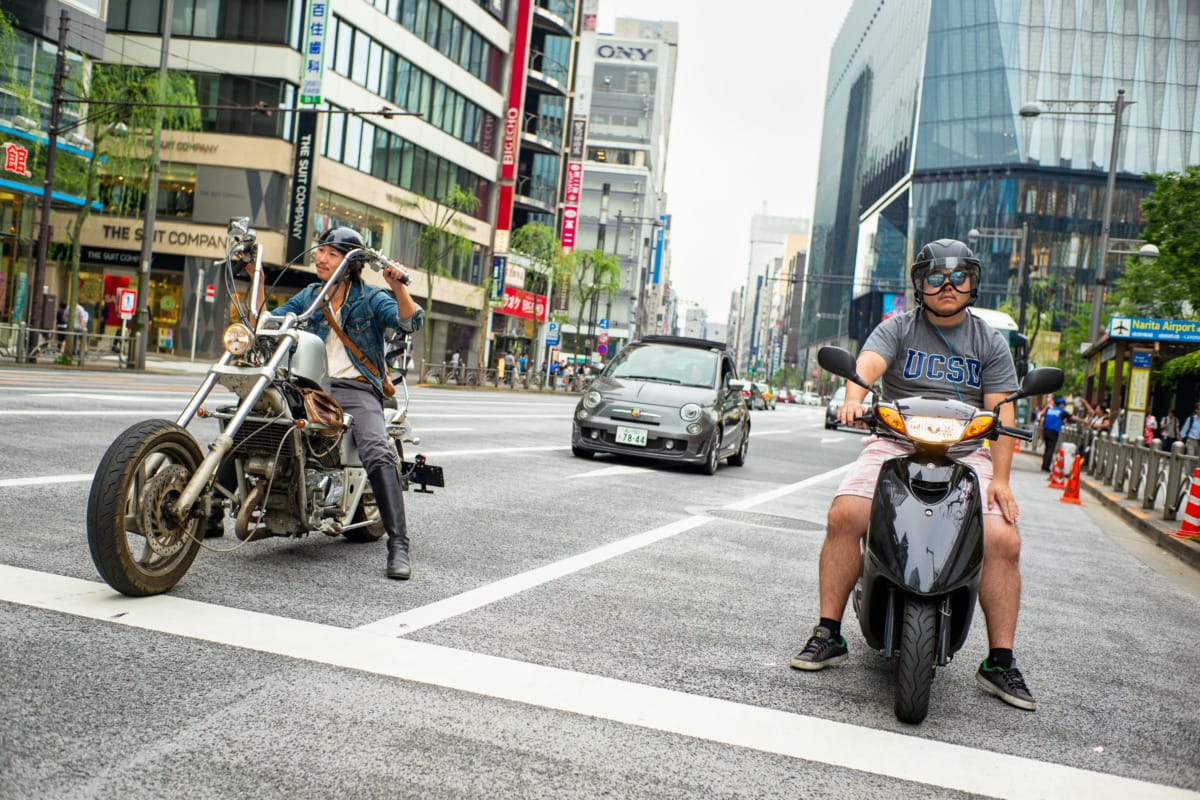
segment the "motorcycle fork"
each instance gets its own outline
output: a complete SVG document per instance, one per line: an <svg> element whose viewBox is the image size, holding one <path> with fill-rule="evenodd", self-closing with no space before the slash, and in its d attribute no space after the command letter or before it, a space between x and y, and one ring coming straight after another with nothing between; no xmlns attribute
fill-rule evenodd
<svg viewBox="0 0 1200 800"><path fill-rule="evenodd" d="M948 595L941 598L938 605L937 625L936 662L937 666L947 666L953 655L949 652L950 644L951 618L952 608L951 599ZM896 634L896 620L903 610L899 603L904 602L902 597L897 601L896 587L888 586L887 612L884 621L883 641L889 643L890 650L889 658L899 655L899 644Z"/></svg>

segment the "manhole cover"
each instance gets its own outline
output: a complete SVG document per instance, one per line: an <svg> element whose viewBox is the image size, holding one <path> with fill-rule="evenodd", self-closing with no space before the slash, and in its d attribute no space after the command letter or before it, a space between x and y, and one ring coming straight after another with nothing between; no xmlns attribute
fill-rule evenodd
<svg viewBox="0 0 1200 800"><path fill-rule="evenodd" d="M824 529L824 523L819 523L808 520L799 519L777 515L741 511L709 510L708 515L718 518L746 524L789 530L820 531Z"/></svg>

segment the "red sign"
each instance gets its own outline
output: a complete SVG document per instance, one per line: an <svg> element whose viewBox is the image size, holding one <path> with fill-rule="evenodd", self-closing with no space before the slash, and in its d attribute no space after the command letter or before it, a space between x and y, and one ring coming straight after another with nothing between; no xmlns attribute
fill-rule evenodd
<svg viewBox="0 0 1200 800"><path fill-rule="evenodd" d="M609 340L609 335L605 332L601 331L601 332L597 334L597 339L598 343L603 344L607 344Z"/></svg>
<svg viewBox="0 0 1200 800"><path fill-rule="evenodd" d="M135 313L136 309L137 292L134 290L121 288L117 290L117 297L118 313L122 316L131 316Z"/></svg>
<svg viewBox="0 0 1200 800"><path fill-rule="evenodd" d="M3 170L12 172L26 178L33 177L28 170L28 150L23 146L9 141L2 146L4 154L3 159Z"/></svg>
<svg viewBox="0 0 1200 800"><path fill-rule="evenodd" d="M567 166L564 195L564 202L571 204L578 204L581 196L583 172L583 164L579 162L569 162Z"/></svg>
<svg viewBox="0 0 1200 800"><path fill-rule="evenodd" d="M517 145L520 134L522 109L524 101L525 77L532 19L531 0L519 0L511 55L511 70L502 138L499 203L497 210L496 230L510 231L512 220L513 182L516 176L517 162Z"/></svg>
<svg viewBox="0 0 1200 800"><path fill-rule="evenodd" d="M205 297L206 301L211 302L215 299L215 286L210 284L206 286L205 293Z"/></svg>
<svg viewBox="0 0 1200 800"><path fill-rule="evenodd" d="M560 240L563 252L568 253L573 251L576 241L576 237L578 222L578 208L573 205L568 205L563 207L563 214L560 232Z"/></svg>
<svg viewBox="0 0 1200 800"><path fill-rule="evenodd" d="M534 293L505 286L504 291L503 305L496 309L497 313L514 316L526 319L535 319L539 322L546 322L546 297L542 295L535 295Z"/></svg>

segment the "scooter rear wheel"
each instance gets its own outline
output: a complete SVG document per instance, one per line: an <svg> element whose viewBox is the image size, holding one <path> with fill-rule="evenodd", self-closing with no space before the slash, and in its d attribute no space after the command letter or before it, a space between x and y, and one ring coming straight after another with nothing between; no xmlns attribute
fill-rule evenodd
<svg viewBox="0 0 1200 800"><path fill-rule="evenodd" d="M900 639L899 657L897 664L895 694L895 715L904 723L915 724L922 722L927 715L936 654L936 618L937 606L933 601L914 597L906 599Z"/></svg>

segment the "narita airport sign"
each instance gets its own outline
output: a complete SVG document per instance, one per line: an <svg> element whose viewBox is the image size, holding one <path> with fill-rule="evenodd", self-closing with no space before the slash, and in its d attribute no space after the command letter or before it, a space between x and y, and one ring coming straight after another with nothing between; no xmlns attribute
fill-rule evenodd
<svg viewBox="0 0 1200 800"><path fill-rule="evenodd" d="M1155 341L1200 342L1200 321L1190 320L1177 320L1119 317L1112 317L1107 332L1110 338Z"/></svg>

